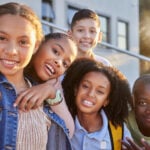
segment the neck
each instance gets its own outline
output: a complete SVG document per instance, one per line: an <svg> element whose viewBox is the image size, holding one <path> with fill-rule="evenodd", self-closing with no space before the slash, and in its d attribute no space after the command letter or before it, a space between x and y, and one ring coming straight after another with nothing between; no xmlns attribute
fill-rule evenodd
<svg viewBox="0 0 150 150"><path fill-rule="evenodd" d="M40 83L44 82L41 80L40 79L37 75L37 74L31 62L27 67L26 66L24 73L25 71L25 76L29 77L35 81L36 82Z"/></svg>
<svg viewBox="0 0 150 150"><path fill-rule="evenodd" d="M88 115L86 114L79 114L78 112L78 118L80 123L82 127L84 127L89 133L97 131L101 129L103 123L102 118L102 116L98 113L93 115L89 114Z"/></svg>
<svg viewBox="0 0 150 150"><path fill-rule="evenodd" d="M78 58L82 58L82 57L86 58L84 57L89 58L94 58L94 55L92 51L90 50L83 52L85 51L78 50Z"/></svg>
<svg viewBox="0 0 150 150"><path fill-rule="evenodd" d="M5 76L8 81L15 87L16 91L17 95L18 94L23 91L27 89L28 87L29 89L29 85L27 81L26 82L24 75L23 77L23 73L19 73L21 74L18 74L14 76L15 75L9 76Z"/></svg>

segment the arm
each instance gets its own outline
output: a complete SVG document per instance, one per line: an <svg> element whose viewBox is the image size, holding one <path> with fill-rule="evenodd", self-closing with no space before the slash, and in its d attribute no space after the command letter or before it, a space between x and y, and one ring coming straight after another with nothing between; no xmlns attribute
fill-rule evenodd
<svg viewBox="0 0 150 150"><path fill-rule="evenodd" d="M21 93L17 98L14 105L15 107L18 106L20 110L24 111L28 111L31 109L35 109L43 104L44 100L45 100L48 98L54 99L57 89L61 89L61 86L59 81L55 79L56 80L50 80L46 82L32 87ZM63 97L63 101L60 103L56 105L52 106L50 106L55 113L61 117L64 121L66 125L66 126L69 130L69 134L70 138L73 136L74 130L74 122L72 117L69 111L65 102L64 98Z"/></svg>
<svg viewBox="0 0 150 150"><path fill-rule="evenodd" d="M46 98L54 98L55 96L56 91L57 89L55 85L56 83L56 79L52 79L54 80L48 81L46 82L32 87L30 88L29 88L21 93L20 94L17 98L14 104L15 108L17 106L23 111L27 111L31 109L34 109L42 105L42 104Z"/></svg>
<svg viewBox="0 0 150 150"><path fill-rule="evenodd" d="M63 97L63 101L60 103L56 105L52 106L51 107L52 110L63 119L66 125L66 126L69 130L69 134L70 138L72 138L74 131L74 127L75 129L74 125L74 121L69 111L65 101Z"/></svg>

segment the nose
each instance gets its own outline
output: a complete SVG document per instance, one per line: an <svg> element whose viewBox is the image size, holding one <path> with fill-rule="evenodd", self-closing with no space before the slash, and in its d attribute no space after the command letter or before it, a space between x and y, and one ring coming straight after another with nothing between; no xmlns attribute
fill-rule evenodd
<svg viewBox="0 0 150 150"><path fill-rule="evenodd" d="M93 97L95 97L95 93L94 89L90 89L88 92L88 96Z"/></svg>
<svg viewBox="0 0 150 150"><path fill-rule="evenodd" d="M61 67L62 63L62 60L60 59L56 59L54 62L57 67Z"/></svg>
<svg viewBox="0 0 150 150"><path fill-rule="evenodd" d="M84 35L87 39L88 37L89 39L90 35L89 31L85 31Z"/></svg>
<svg viewBox="0 0 150 150"><path fill-rule="evenodd" d="M17 47L15 43L16 42L10 42L9 44L8 42L6 49L6 53L9 55L16 55L17 53Z"/></svg>

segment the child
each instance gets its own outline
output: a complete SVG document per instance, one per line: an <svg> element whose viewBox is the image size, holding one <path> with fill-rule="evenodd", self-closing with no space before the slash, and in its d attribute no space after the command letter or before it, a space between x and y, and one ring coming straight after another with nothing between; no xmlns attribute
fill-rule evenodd
<svg viewBox="0 0 150 150"><path fill-rule="evenodd" d="M43 150L47 149L54 150L59 149L63 146L64 150L72 148L69 141L68 136L67 130L63 121L55 114L50 111L49 107L45 106L26 112L19 111L17 107L13 107L13 104L16 99L18 94L32 86L32 82L27 78L23 74L25 68L29 62L33 54L36 52L43 37L41 24L40 21L34 12L27 6L12 2L0 5L0 109L0 149L3 150L9 149L16 150Z"/></svg>
<svg viewBox="0 0 150 150"><path fill-rule="evenodd" d="M108 149L121 150L121 139L125 139L126 135L127 136L131 137L130 133L127 128L124 122L128 114L128 100L130 103L131 95L129 85L126 79L123 74L116 69L112 67L104 66L100 63L86 58L82 58L75 61L69 68L66 72L62 85L66 102L70 111L72 115L75 120L75 132L73 138L71 139L72 145L74 150L83 150L81 149L91 150Z"/></svg>
<svg viewBox="0 0 150 150"><path fill-rule="evenodd" d="M142 137L144 139L150 144L150 74L146 74L141 76L135 81L133 88L133 105L132 109L129 114L128 120L127 121L129 129L135 142L139 145L141 145L141 141Z"/></svg>
<svg viewBox="0 0 150 150"><path fill-rule="evenodd" d="M15 104L18 105L21 110L29 110L32 108L36 108L40 106L43 102L43 101L49 97L54 97L57 90L57 89L61 89L58 77L60 77L66 70L74 60L76 58L77 52L77 48L74 42L68 35L61 33L52 33L45 36L45 40L42 43L37 52L33 57L31 61L31 62L26 69L25 74L33 79L36 79L37 82L42 84L35 86L34 86L21 93L17 99ZM66 125L69 130L69 134L71 138L72 137L74 130L74 122L69 112L64 100L60 103L61 97L60 99L51 105L52 110L56 113L65 121ZM46 84L42 82L47 81Z"/></svg>
<svg viewBox="0 0 150 150"><path fill-rule="evenodd" d="M82 9L75 13L75 14L73 17L71 24L71 30L68 31L68 34L72 36L76 42L78 47L78 58L83 57L91 58L96 59L96 60L101 62L106 65L110 66L111 65L110 62L106 59L100 56L96 55L93 53L93 49L96 47L97 43L100 43L102 39L102 32L100 32L100 21L99 17L94 11L87 9Z"/></svg>

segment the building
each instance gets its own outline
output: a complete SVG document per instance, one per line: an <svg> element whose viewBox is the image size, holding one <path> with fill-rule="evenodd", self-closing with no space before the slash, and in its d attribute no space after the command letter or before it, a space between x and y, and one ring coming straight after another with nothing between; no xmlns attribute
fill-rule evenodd
<svg viewBox="0 0 150 150"><path fill-rule="evenodd" d="M38 14L41 19L51 22L60 27L68 30L70 21L74 13L79 9L86 8L94 10L100 16L103 35L103 42L111 44L115 47L117 47L125 51L129 51L135 53L139 53L139 0L121 0L123 1L117 0L79 0L31 0L1 0L0 3L11 2L9 1L25 3L34 9ZM119 69L125 74L132 86L132 85L135 80L139 75L139 61L138 59L122 53L120 53L111 48L107 48L107 47L100 44L96 48L94 52L108 59L115 66ZM52 32L57 29L46 27L42 28L47 32Z"/></svg>

